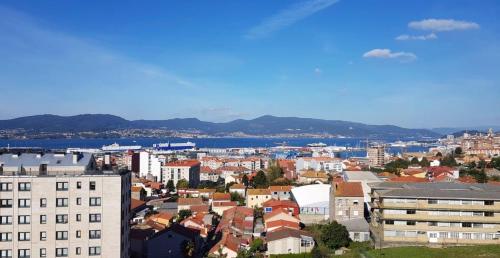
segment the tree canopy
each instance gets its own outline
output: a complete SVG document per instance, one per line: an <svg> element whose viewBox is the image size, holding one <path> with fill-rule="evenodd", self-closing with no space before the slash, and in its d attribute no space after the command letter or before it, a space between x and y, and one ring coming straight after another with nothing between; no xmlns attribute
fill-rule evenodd
<svg viewBox="0 0 500 258"><path fill-rule="evenodd" d="M177 183L176 188L179 189L185 189L189 188L189 182L185 179L180 179Z"/></svg>
<svg viewBox="0 0 500 258"><path fill-rule="evenodd" d="M260 170L253 179L253 184L254 188L267 188L269 185L266 174L265 175L264 171Z"/></svg>
<svg viewBox="0 0 500 258"><path fill-rule="evenodd" d="M335 250L341 247L345 247L349 245L349 233L344 225L340 224L335 221L326 224L321 227L321 240L325 246L333 250Z"/></svg>

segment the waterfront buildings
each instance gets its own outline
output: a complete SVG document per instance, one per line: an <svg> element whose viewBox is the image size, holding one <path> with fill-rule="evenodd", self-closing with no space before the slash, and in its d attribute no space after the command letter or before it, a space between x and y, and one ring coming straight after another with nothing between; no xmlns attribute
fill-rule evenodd
<svg viewBox="0 0 500 258"><path fill-rule="evenodd" d="M122 258L129 257L129 222L131 202L131 178L129 170L98 171L92 154L64 154L49 153L45 154L4 154L0 156L0 257L85 257Z"/></svg>
<svg viewBox="0 0 500 258"><path fill-rule="evenodd" d="M430 183L399 183L384 182L371 184L372 209L373 209L371 225L372 234L378 246L401 245L434 245L493 244L500 244L500 186L491 184Z"/></svg>

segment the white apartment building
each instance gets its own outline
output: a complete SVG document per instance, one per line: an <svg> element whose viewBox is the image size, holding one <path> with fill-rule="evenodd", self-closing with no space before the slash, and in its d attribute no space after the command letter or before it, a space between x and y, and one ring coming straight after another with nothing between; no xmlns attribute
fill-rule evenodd
<svg viewBox="0 0 500 258"><path fill-rule="evenodd" d="M181 161L170 162L165 165L162 170L163 172L162 178L164 185L167 185L168 181L171 180L173 181L174 185L177 185L178 181L184 179L188 181L190 187L196 187L200 182L200 162L196 160L179 160Z"/></svg>
<svg viewBox="0 0 500 258"><path fill-rule="evenodd" d="M323 157L303 157L296 160L296 167L297 171L308 170L320 171L324 171L343 172L343 167L342 160L337 158Z"/></svg>
<svg viewBox="0 0 500 258"><path fill-rule="evenodd" d="M114 171L97 171L92 154L75 154L23 154L19 155L7 154L0 155L0 257L14 257L18 258L37 257L82 257L123 258L129 257L129 227L131 178L128 170Z"/></svg>

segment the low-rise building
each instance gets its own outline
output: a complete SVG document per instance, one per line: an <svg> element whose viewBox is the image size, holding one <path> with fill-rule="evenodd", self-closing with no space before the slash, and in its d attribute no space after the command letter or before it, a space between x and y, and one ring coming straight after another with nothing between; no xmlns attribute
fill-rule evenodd
<svg viewBox="0 0 500 258"><path fill-rule="evenodd" d="M431 245L500 244L500 186L489 184L434 183L404 183L384 182L372 184L372 204L373 210L371 226L371 230L378 246L383 246L399 244L404 245Z"/></svg>
<svg viewBox="0 0 500 258"><path fill-rule="evenodd" d="M287 200L290 199L292 186L288 185L281 186L277 185L279 186L269 186L269 189L271 193L273 199L283 200Z"/></svg>
<svg viewBox="0 0 500 258"><path fill-rule="evenodd" d="M270 199L271 199L271 192L267 189L248 189L247 191L246 202L246 206L250 208L258 207L262 207L262 204L266 201Z"/></svg>
<svg viewBox="0 0 500 258"><path fill-rule="evenodd" d="M288 228L283 228L270 232L268 232L266 236L267 248L267 255L282 254L290 254L309 253L313 248L315 244L312 234L308 232L300 230Z"/></svg>
<svg viewBox="0 0 500 258"><path fill-rule="evenodd" d="M361 183L359 182L341 182L339 183L334 183L331 188L332 193L330 199L331 203L330 212L330 220L336 220L338 221L355 219L364 218L364 195Z"/></svg>

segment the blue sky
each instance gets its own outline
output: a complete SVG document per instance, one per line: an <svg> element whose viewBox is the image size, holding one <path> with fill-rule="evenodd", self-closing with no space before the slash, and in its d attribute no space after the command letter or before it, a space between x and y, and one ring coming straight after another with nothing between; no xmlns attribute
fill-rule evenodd
<svg viewBox="0 0 500 258"><path fill-rule="evenodd" d="M376 124L393 124L408 127L471 126L477 125L500 124L500 20L500 1L451 1L313 0L291 1L126 1L38 1L3 0L0 6L0 119L47 113L65 115L84 113L109 113L132 119L163 119L177 117L194 117L210 121L227 121L239 118L253 118L264 114L346 120Z"/></svg>

